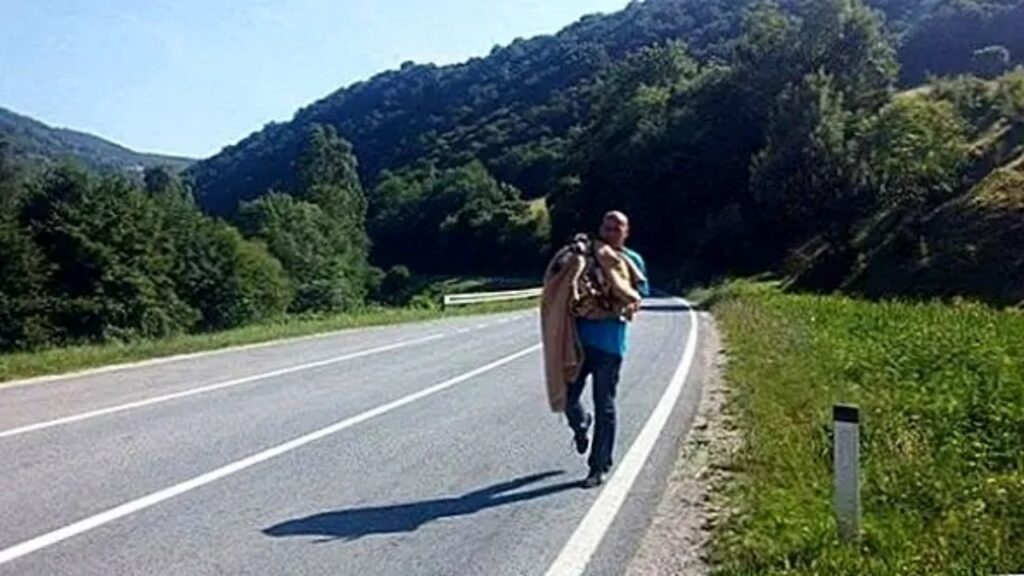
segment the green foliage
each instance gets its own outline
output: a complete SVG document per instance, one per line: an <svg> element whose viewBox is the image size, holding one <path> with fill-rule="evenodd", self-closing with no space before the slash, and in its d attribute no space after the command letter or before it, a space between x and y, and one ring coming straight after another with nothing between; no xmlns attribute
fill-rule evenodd
<svg viewBox="0 0 1024 576"><path fill-rule="evenodd" d="M1024 68L1019 68L1014 71L999 79L998 89L1002 114L1010 120L1020 124L1024 124Z"/></svg>
<svg viewBox="0 0 1024 576"><path fill-rule="evenodd" d="M997 101L997 96L990 82L974 76L957 76L938 80L932 84L931 96L936 100L950 103L959 115L969 122L971 135L976 136L1001 115Z"/></svg>
<svg viewBox="0 0 1024 576"><path fill-rule="evenodd" d="M654 238L664 231L664 219L656 214L668 214L677 204L669 189L663 188L658 182L664 169L673 169L672 163L691 150L680 150L686 143L670 144L675 121L689 118L679 109L688 103L702 100L691 96L698 84L696 64L680 44L671 43L642 50L611 72L601 85L595 100L595 113L592 121L574 140L573 163L579 175L575 178L565 179L552 200L552 214L555 240L566 239L575 231L595 229L602 213L614 208L626 211L638 225L634 227L641 245L648 234Z"/></svg>
<svg viewBox="0 0 1024 576"><path fill-rule="evenodd" d="M21 199L23 187L23 176L21 167L15 162L12 148L6 140L0 138L0 214L9 214L15 210Z"/></svg>
<svg viewBox="0 0 1024 576"><path fill-rule="evenodd" d="M167 203L183 203L189 206L195 206L194 198L191 191L178 174L164 167L156 167L146 169L143 176L143 186L148 194Z"/></svg>
<svg viewBox="0 0 1024 576"><path fill-rule="evenodd" d="M1019 572L1024 566L1024 409L1024 316L973 305L871 303L838 297L790 296L770 289L732 287L714 307L731 354L726 377L734 394L730 407L746 441L728 466L738 476L728 495L734 514L719 528L713 543L712 561L717 574L995 574ZM833 513L830 438L831 405L836 402L855 403L862 409L861 446L863 533L859 546L840 543Z"/></svg>
<svg viewBox="0 0 1024 576"><path fill-rule="evenodd" d="M316 204L335 220L339 227L357 244L365 244L364 224L366 215L366 202L357 171L357 162L350 143L339 137L332 126L313 125L310 129L305 149L298 162L300 188L297 197Z"/></svg>
<svg viewBox="0 0 1024 576"><path fill-rule="evenodd" d="M474 162L454 169L440 170L431 165L397 174L387 174L372 193L368 228L375 243L375 261L387 265L404 263L432 271L449 272L468 270L503 273L535 269L540 256L545 233L543 216L536 214L513 187L497 181L480 162Z"/></svg>
<svg viewBox="0 0 1024 576"><path fill-rule="evenodd" d="M947 200L958 190L960 173L967 163L967 140L965 123L948 102L928 100L922 97L905 97L896 99L871 120L865 140L872 181L881 201L889 207L918 207Z"/></svg>
<svg viewBox="0 0 1024 576"><path fill-rule="evenodd" d="M901 222L893 228L877 224L856 247L863 254L843 285L849 291L875 297L897 294L925 298L939 297L949 299L968 294L995 304L1012 306L1024 302L1024 173L1004 168L995 171L967 193L907 223Z"/></svg>
<svg viewBox="0 0 1024 576"><path fill-rule="evenodd" d="M284 194L272 193L242 206L239 216L241 229L248 235L265 243L270 253L278 259L294 285L295 297L289 309L294 312L322 312L350 310L360 305L365 295L365 260L360 248L346 232L324 209L315 204L296 199Z"/></svg>
<svg viewBox="0 0 1024 576"><path fill-rule="evenodd" d="M50 340L53 329L50 323L46 290L48 271L44 256L34 244L24 228L10 215L0 215L0 350L31 347L46 343Z"/></svg>
<svg viewBox="0 0 1024 576"><path fill-rule="evenodd" d="M561 188L552 199L555 239L592 226L606 209L621 208L633 217L636 244L655 261L687 261L689 269L770 266L794 239L820 232L841 236L857 218L865 193L856 158L856 127L861 119L871 114L888 99L895 74L895 63L878 18L860 2L793 2L784 9L760 6L748 15L729 67L695 65L678 44L645 50L622 64L596 98L594 118L576 141L574 160L579 184Z"/></svg>
<svg viewBox="0 0 1024 576"><path fill-rule="evenodd" d="M261 244L243 239L238 231L201 213L176 175L160 168L146 172L146 192L121 177L95 178L77 168L66 166L52 169L33 179L7 178L19 170L0 170L0 189L9 190L10 209L0 219L0 350L27 349L86 341L127 340L162 337L187 331L225 329L281 316L291 301L291 285L280 264Z"/></svg>
<svg viewBox="0 0 1024 576"><path fill-rule="evenodd" d="M21 213L21 220L53 269L49 287L54 303L54 323L68 339L99 339L162 336L182 331L192 323L194 313L175 293L173 276L175 255L160 208L153 200L122 178L109 177L96 182L84 173L73 168L61 167L47 174L29 197Z"/></svg>
<svg viewBox="0 0 1024 576"><path fill-rule="evenodd" d="M989 252L1012 244L1012 212L976 209L987 176L1012 172L1024 151L1024 72L989 80L965 77L939 80L909 96L892 97L899 53L907 79L932 71L954 72L1019 63L1017 27L1023 0L645 0L609 16L590 16L554 36L519 41L462 65L443 67L409 64L335 93L298 112L291 122L272 125L190 169L186 183L154 162L138 160L145 192L123 179L94 180L60 169L39 180L9 161L34 156L28 140L65 145L84 142L73 133L41 131L29 120L0 113L0 130L13 144L0 152L0 226L6 270L4 347L226 328L294 312L353 310L368 297L404 302L402 263L424 273L537 274L548 250L574 232L592 230L605 210L620 208L632 217L633 244L647 255L655 271L681 267L690 277L775 269L796 249L821 288L876 285L862 278L891 278L903 293L914 293L913 273L942 281L942 271L957 270L962 277L1014 279L1018 268L991 276ZM939 221L962 227L962 250L933 236ZM199 207L237 223L246 236L200 212ZM978 294L980 282L946 282ZM950 65L934 68L934 55L949 57Z"/></svg>
<svg viewBox="0 0 1024 576"><path fill-rule="evenodd" d="M781 234L787 234L792 241L819 231L832 235L842 234L858 212L862 188L858 178L853 137L851 133L853 113L845 108L843 96L830 76L810 75L801 84L789 87L780 95L778 106L769 124L766 147L751 159L751 193Z"/></svg>
<svg viewBox="0 0 1024 576"><path fill-rule="evenodd" d="M1024 35L1019 33L1024 27L1024 3L1020 0L942 0L938 2L923 2L912 16L912 27L904 35L900 53L903 81L909 84L922 82L929 75L945 75L969 72L994 77L1013 64L1019 64L1024 53ZM991 54L988 59L979 59L979 52ZM1001 60L1003 50L1008 56L1004 65Z"/></svg>
<svg viewBox="0 0 1024 576"><path fill-rule="evenodd" d="M587 17L556 35L516 41L508 46L495 49L489 56L448 67L410 64L340 90L300 111L289 124L272 124L214 157L196 164L191 170L204 207L219 214L231 214L240 201L250 200L270 189L290 191L295 187L294 161L301 155L308 127L317 123L332 126L350 139L359 152L363 181L375 185L381 171L398 172L428 161L445 170L478 159L503 180L522 190L528 199L546 194L558 177L552 177L549 157L559 154L571 130L586 120L595 78L610 69L613 63L645 46L683 37L696 55L727 54L726 42L735 34L746 0L650 0L634 3L618 14Z"/></svg>
<svg viewBox="0 0 1024 576"><path fill-rule="evenodd" d="M366 262L368 247L365 225L367 207L351 145L337 134L333 127L312 125L307 135L305 147L297 164L298 179L294 197L286 194L272 193L242 205L238 218L246 234L265 243L271 254L281 262L294 287L295 296L290 305L292 312L332 312L348 310L361 306L373 282L372 273ZM275 290L275 302L289 301L284 290ZM251 259L259 255L255 247L248 247Z"/></svg>
<svg viewBox="0 0 1024 576"><path fill-rule="evenodd" d="M837 244L863 216L878 192L861 132L892 96L900 58L913 79L932 69L929 47L943 45L955 53L957 65L941 71L970 71L984 55L1020 57L1008 28L995 29L996 15L1015 15L1023 0L781 0L771 3L748 0L646 0L615 14L588 17L554 36L521 41L460 65L445 67L410 64L339 91L300 111L291 122L271 125L192 169L201 205L217 214L232 214L238 204L274 189L323 206L332 202L307 195L312 187L304 174L311 132L326 150L331 128L351 139L360 154L359 170L370 191L368 213L373 262L384 267L404 262L421 271L473 271L500 258L492 235L518 239L545 233L545 222L531 223L519 206L494 219L495 206L511 202L487 200L472 208L446 205L454 195L436 193L437 175L478 161L500 182L516 187L525 200L547 200L552 237L536 244L557 244L571 232L591 229L600 213L614 206L633 216L636 244L658 264L716 271L775 266L798 239L824 234ZM957 25L976 21L985 22L963 46L948 38ZM354 163L331 161L321 165L338 167L353 182ZM987 114L993 106L974 101L974 113ZM981 176L1003 159L975 169ZM524 260L508 266L537 268ZM493 194L481 183L482 197Z"/></svg>
<svg viewBox="0 0 1024 576"><path fill-rule="evenodd" d="M411 274L408 268L402 265L398 265L390 268L381 280L375 299L380 302L391 305L403 305L407 303L410 296L410 290L412 286L412 281Z"/></svg>
<svg viewBox="0 0 1024 576"><path fill-rule="evenodd" d="M872 112L885 102L891 93L898 67L893 48L887 40L882 23L877 14L860 1L840 0L798 0L794 13L800 24L795 30L799 33L787 46L796 54L788 59L796 63L795 72L801 77L811 73L832 75L835 87L843 96L844 105L855 112Z"/></svg>
<svg viewBox="0 0 1024 576"><path fill-rule="evenodd" d="M230 328L282 316L292 300L292 286L279 261L271 256L263 244L243 239L240 233L226 224L215 222L197 214L187 222L179 220L180 229L176 238L178 258L175 274L178 290L200 315L200 328L207 330Z"/></svg>

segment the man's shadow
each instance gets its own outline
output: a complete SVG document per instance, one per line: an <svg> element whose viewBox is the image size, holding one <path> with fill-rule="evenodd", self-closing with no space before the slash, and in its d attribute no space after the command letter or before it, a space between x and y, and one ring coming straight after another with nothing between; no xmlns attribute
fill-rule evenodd
<svg viewBox="0 0 1024 576"><path fill-rule="evenodd" d="M483 510L549 496L580 486L580 482L567 482L522 492L508 493L562 474L564 472L549 472L524 477L490 486L461 496L385 506L343 509L285 521L263 530L264 534L274 537L303 536L320 536L319 542L328 542L336 540L351 541L370 535L414 532L426 524L439 519L471 515Z"/></svg>

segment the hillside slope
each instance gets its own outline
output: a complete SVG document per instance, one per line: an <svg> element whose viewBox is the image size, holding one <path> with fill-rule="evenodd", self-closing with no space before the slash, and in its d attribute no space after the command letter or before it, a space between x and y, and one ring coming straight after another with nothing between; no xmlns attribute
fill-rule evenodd
<svg viewBox="0 0 1024 576"><path fill-rule="evenodd" d="M138 172L150 167L165 166L177 170L183 169L193 161L186 158L136 152L93 135L68 129L52 127L33 119L0 107L0 139L6 140L11 146L15 156L30 162L69 159L75 160L92 169L101 170L111 169Z"/></svg>

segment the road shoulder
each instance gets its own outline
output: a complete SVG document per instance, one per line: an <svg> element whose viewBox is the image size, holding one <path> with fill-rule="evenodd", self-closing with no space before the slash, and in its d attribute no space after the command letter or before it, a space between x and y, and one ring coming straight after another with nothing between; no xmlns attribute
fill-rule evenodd
<svg viewBox="0 0 1024 576"><path fill-rule="evenodd" d="M675 464L650 524L626 572L627 576L697 575L709 573L707 554L712 530L723 515L723 505L716 491L728 478L725 464L739 446L739 435L726 413L727 392L723 376L726 358L714 319L709 314L701 314L703 333L698 357L704 378L704 391L693 428L683 441Z"/></svg>

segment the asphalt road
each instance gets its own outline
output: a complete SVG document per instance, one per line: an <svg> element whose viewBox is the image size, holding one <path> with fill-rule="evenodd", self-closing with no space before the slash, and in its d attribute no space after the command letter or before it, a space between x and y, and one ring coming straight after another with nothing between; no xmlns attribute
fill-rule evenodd
<svg viewBox="0 0 1024 576"><path fill-rule="evenodd" d="M541 368L537 312L531 311L361 330L40 383L0 387L0 574L276 574L515 575L618 574L624 570L659 496L679 439L689 426L700 395L700 367L687 368L693 355L696 316L674 300L651 299L635 324L619 392L620 425L616 471L602 490L585 491L577 487L587 468L571 447L571 436L562 419L547 410Z"/></svg>

